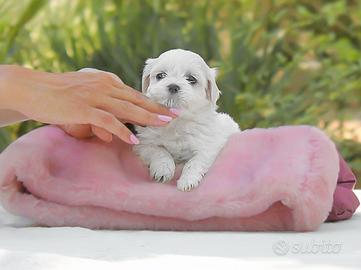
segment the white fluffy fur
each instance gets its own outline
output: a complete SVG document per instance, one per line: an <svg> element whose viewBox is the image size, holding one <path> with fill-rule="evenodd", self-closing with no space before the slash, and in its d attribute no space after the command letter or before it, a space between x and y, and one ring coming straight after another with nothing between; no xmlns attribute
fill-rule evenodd
<svg viewBox="0 0 361 270"><path fill-rule="evenodd" d="M148 59L143 72L142 85L142 92L152 100L170 107L181 109L182 113L179 117L171 121L166 127L136 127L140 144L134 147L136 152L149 167L151 176L158 182L166 183L173 178L175 171L175 164L184 163L182 173L176 184L179 190L188 191L198 186L204 175L208 170L225 144L229 136L239 131L238 126L228 114L216 112L216 102L220 93L215 80L216 74L215 69L211 69L199 55L190 51L176 49L165 52L155 59ZM180 88L177 93L171 94L168 90L169 84L177 84ZM192 85L187 79L187 75L191 75L197 79L197 83ZM161 72L167 73L165 78L159 80L155 77Z"/></svg>

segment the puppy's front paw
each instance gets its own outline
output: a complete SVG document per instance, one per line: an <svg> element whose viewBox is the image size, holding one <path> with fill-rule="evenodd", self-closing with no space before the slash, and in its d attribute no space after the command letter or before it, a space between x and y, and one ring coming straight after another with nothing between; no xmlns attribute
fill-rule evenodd
<svg viewBox="0 0 361 270"><path fill-rule="evenodd" d="M181 177L177 182L177 188L182 191L190 191L195 188L199 185L201 181L201 176L200 178L192 177Z"/></svg>
<svg viewBox="0 0 361 270"><path fill-rule="evenodd" d="M159 159L153 160L150 165L150 173L153 178L156 182L163 183L165 183L169 181L173 178L175 171L175 164L172 158L161 158Z"/></svg>

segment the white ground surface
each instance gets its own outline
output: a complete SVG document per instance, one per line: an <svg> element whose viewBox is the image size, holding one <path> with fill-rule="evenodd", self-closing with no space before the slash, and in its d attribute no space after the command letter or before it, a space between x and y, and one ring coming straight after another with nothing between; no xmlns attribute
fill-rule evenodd
<svg viewBox="0 0 361 270"><path fill-rule="evenodd" d="M220 269L224 270L237 269L310 269L361 269L361 208L351 220L335 223L329 223L323 224L319 231L310 233L270 233L228 232L165 232L143 231L97 231L80 228L56 228L24 227L24 221L8 214L0 207L0 270L64 269L68 270L77 269L168 269ZM361 200L361 191L357 195Z"/></svg>

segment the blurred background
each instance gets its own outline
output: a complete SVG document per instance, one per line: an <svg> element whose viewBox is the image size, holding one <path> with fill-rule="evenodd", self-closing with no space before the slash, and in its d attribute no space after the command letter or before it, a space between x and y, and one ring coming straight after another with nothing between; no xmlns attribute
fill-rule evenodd
<svg viewBox="0 0 361 270"><path fill-rule="evenodd" d="M171 48L190 49L202 55L209 64L219 69L218 85L223 93L219 102L220 110L231 114L243 129L284 125L308 124L318 126L330 135L356 174L361 178L361 0L263 0L213 1L195 0L190 1L162 0L98 0L28 0L16 1L0 0L0 63L24 65L35 69L57 72L72 71L85 67L93 67L113 72L122 78L124 82L140 90L142 68L146 58L158 56L162 52ZM39 126L36 122L30 121L0 129L0 151L19 136Z"/></svg>

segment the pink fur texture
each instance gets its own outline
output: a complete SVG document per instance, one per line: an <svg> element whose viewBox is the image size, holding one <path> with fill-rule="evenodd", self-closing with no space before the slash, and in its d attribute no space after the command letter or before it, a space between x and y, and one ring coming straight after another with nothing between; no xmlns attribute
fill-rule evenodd
<svg viewBox="0 0 361 270"><path fill-rule="evenodd" d="M283 230L304 231L316 230L327 218L332 206L339 168L338 154L333 143L318 129L307 126L288 126L276 128L247 130L232 136L201 184L198 188L190 192L182 192L176 189L175 180L168 184L159 184L150 179L148 171L133 153L131 147L116 139L110 144L101 143L98 139L78 140L68 136L61 130L55 127L47 126L36 130L20 138L6 149L0 156L0 198L4 207L12 213L29 218L39 224L47 226L79 226L91 228L112 229L189 230L216 230L279 231Z"/></svg>

